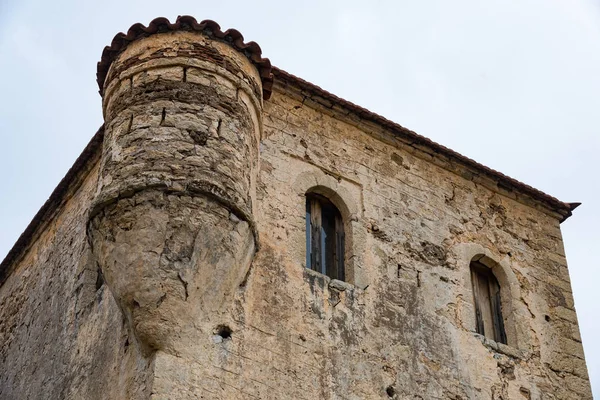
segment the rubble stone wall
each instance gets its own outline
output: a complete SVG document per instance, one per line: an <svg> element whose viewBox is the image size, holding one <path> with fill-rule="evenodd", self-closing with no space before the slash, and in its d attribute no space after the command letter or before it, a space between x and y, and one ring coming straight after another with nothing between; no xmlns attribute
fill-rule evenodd
<svg viewBox="0 0 600 400"><path fill-rule="evenodd" d="M270 389L258 386L251 394L260 398L276 390L293 398L378 398L431 399L578 399L591 397L558 219L432 164L414 149L389 139L383 142L362 127L363 122L307 105L306 99L292 91L278 86L265 106L257 216L262 247L253 264L246 290L239 295L239 313L229 349L231 360L224 369L254 374L251 379L270 385ZM338 195L332 198L349 220L346 232L353 237L346 256L351 271L349 282L342 284L305 268L305 192L315 188ZM508 345L496 343L475 333L475 316L469 268L470 261L478 258L492 268L501 285ZM224 372L221 377L234 384L236 375Z"/></svg>
<svg viewBox="0 0 600 400"><path fill-rule="evenodd" d="M91 169L81 184L69 189L68 198L36 237L0 288L0 398L8 400L37 399L109 399L148 398L151 389L152 360L143 358L127 328L122 314L104 280L87 241L86 230L89 208L95 193L98 175L98 165L91 165Z"/></svg>

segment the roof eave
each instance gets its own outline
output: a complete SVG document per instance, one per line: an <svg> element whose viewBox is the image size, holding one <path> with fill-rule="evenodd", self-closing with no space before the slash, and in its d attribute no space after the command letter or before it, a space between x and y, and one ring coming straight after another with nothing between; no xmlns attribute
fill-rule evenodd
<svg viewBox="0 0 600 400"><path fill-rule="evenodd" d="M388 119L329 92L320 87L279 68L273 66L272 71L276 81L294 85L325 100L321 106L330 108L330 104L334 104L351 112L366 120L370 121L389 130L394 134L402 136L437 153L444 155L449 159L466 166L494 180L500 185L514 190L519 193L524 194L539 202L547 208L560 216L558 221L563 222L572 215L572 211L578 206L571 206L578 203L566 203L526 184L499 172L431 140Z"/></svg>

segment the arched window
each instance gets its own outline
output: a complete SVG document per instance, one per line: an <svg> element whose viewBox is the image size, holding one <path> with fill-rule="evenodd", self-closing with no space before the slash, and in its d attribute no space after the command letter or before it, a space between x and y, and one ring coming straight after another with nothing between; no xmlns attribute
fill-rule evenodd
<svg viewBox="0 0 600 400"><path fill-rule="evenodd" d="M306 196L306 267L327 275L333 279L344 280L345 276L344 261L345 247L345 240L343 220L340 212L337 208L330 200L323 196L313 193L308 193Z"/></svg>
<svg viewBox="0 0 600 400"><path fill-rule="evenodd" d="M476 331L490 339L507 345L507 340L504 325L504 320L502 314L502 306L500 294L500 286L491 269L485 265L477 261L472 261L470 265L476 317Z"/></svg>

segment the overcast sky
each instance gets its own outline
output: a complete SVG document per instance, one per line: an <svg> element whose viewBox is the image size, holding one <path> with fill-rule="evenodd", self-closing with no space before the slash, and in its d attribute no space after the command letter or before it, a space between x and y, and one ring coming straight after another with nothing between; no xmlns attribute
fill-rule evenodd
<svg viewBox="0 0 600 400"><path fill-rule="evenodd" d="M0 259L3 258L101 124L101 103L95 79L96 65L103 49L117 32L126 30L135 22L147 23L157 15L172 19L184 14L217 21L223 28L235 27L249 40L257 41L273 64L386 117L478 161L566 201L584 203L562 227L589 371L596 397L600 398L600 272L592 250L600 244L600 134L600 3L592 0L434 1L312 1L296 2L272 1L126 1L0 0Z"/></svg>

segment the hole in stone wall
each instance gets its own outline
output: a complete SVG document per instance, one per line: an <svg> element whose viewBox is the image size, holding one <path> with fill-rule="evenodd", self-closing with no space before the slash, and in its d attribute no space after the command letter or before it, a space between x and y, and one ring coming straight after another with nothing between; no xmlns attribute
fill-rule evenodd
<svg viewBox="0 0 600 400"><path fill-rule="evenodd" d="M130 117L127 130L127 133L131 132L133 120L133 113Z"/></svg>
<svg viewBox="0 0 600 400"><path fill-rule="evenodd" d="M95 285L96 292L97 291L104 285L104 278L101 270L99 266L97 268L97 277Z"/></svg>
<svg viewBox="0 0 600 400"><path fill-rule="evenodd" d="M221 325L217 327L217 335L218 335L223 339L230 339L232 334L232 329L225 325Z"/></svg>
<svg viewBox="0 0 600 400"><path fill-rule="evenodd" d="M220 117L218 120L217 128L217 132L220 138L221 134L222 120Z"/></svg>
<svg viewBox="0 0 600 400"><path fill-rule="evenodd" d="M200 131L188 130L188 133L195 143L201 146L205 146L207 142L208 137L208 133Z"/></svg>
<svg viewBox="0 0 600 400"><path fill-rule="evenodd" d="M395 391L394 387L390 385L386 388L386 392L388 396L388 397L393 398L395 395Z"/></svg>
<svg viewBox="0 0 600 400"><path fill-rule="evenodd" d="M546 315L545 316L545 320L548 322L550 322L550 316Z"/></svg>
<svg viewBox="0 0 600 400"><path fill-rule="evenodd" d="M397 165L402 166L403 166L403 158L399 155L396 153L392 153L391 158L391 160L397 164Z"/></svg>

